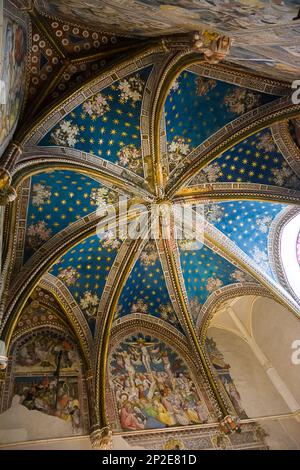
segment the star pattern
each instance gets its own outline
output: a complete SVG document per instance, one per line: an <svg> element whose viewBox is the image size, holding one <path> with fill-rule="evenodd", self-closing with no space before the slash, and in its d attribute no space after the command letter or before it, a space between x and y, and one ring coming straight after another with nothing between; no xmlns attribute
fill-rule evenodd
<svg viewBox="0 0 300 470"><path fill-rule="evenodd" d="M203 305L211 293L224 286L238 282L236 274L238 271L242 277L244 273L240 271L233 265L214 252L206 246L202 246L199 250L195 251L180 249L180 256L183 275L188 296L190 301L192 301L196 298Z"/></svg>
<svg viewBox="0 0 300 470"><path fill-rule="evenodd" d="M150 254L152 261L146 261L143 252L132 271L123 290L119 303L119 308L117 316L121 317L131 313L145 313L165 320L169 322L180 330L181 328L171 303L161 265L156 249L154 247ZM149 258L149 252L146 258Z"/></svg>
<svg viewBox="0 0 300 470"><path fill-rule="evenodd" d="M169 146L179 138L184 140L190 151L199 145L211 135L243 113L274 99L275 97L248 90L229 84L219 81L200 77L192 72L184 71L173 84L165 104L165 110L167 137ZM235 101L238 103L234 106ZM172 165L172 157L170 162Z"/></svg>
<svg viewBox="0 0 300 470"><path fill-rule="evenodd" d="M150 66L116 82L87 100L66 116L39 143L44 146L55 145L70 147L90 153L123 166L143 176L140 127L141 105L146 83L152 68ZM275 98L222 82L201 77L185 70L173 84L165 105L169 166L171 170L193 149L219 129L240 115ZM44 243L70 224L96 210L100 202L115 203L116 193L92 178L70 171L56 170L32 177L27 217L25 260ZM296 188L299 181L277 148L270 130L266 129L246 139L216 159L194 177L190 185L208 182L248 182L269 184ZM95 234L68 251L52 268L50 272L64 283L82 310L93 332L100 300L106 280L122 242L109 233L107 238L100 240ZM251 258L263 271L272 276L268 255L268 240L271 223L285 206L280 204L245 201L234 201L207 205L205 212L207 219L226 235ZM155 243L148 242L131 272L121 293L115 319L134 313L144 314L167 321L179 330L183 331L173 308ZM204 245L200 250L191 250L179 243L181 264L193 322L197 321L201 312L201 307L212 293L224 286L255 280Z"/></svg>
<svg viewBox="0 0 300 470"><path fill-rule="evenodd" d="M96 312L107 277L117 254L117 250L110 247L104 246L103 242L99 240L98 236L94 235L86 239L70 250L53 266L50 272L53 275L58 277L66 286L82 309L86 316L93 330L94 327ZM93 296L94 302L90 302L84 303L88 293ZM84 307L87 303L87 308Z"/></svg>
<svg viewBox="0 0 300 470"><path fill-rule="evenodd" d="M92 196L93 192L103 187L99 182L91 178L72 171L60 170L56 170L51 172L43 173L36 175L31 178L31 185L30 196L27 213L27 226L26 241L24 257L25 262L32 255L34 251L50 238L77 220L96 210L98 206ZM39 227L43 225L49 236L43 240L39 236ZM37 227L34 235L30 227Z"/></svg>
<svg viewBox="0 0 300 470"><path fill-rule="evenodd" d="M286 206L281 204L251 201L234 201L215 204L213 206L218 208L218 213L220 216L215 222L216 227L224 233L240 248L258 264L268 275L273 276L269 262L268 249L269 234L271 225L274 220Z"/></svg>
<svg viewBox="0 0 300 470"><path fill-rule="evenodd" d="M214 181L209 181L209 175L207 176L204 169L192 180L191 184L206 180L209 182L244 182L265 184L295 189L300 189L300 181L289 166L273 140L269 128L256 134L246 139L226 152L216 159L210 164L215 170L215 176Z"/></svg>
<svg viewBox="0 0 300 470"><path fill-rule="evenodd" d="M130 146L140 151L141 146L140 125L141 105L144 88L152 67L148 67L122 80L117 81L77 107L65 117L63 121L53 129L41 140L40 145L45 146L60 145L77 149L94 155L118 164L122 164L130 169L137 170L130 167L130 161L120 161L120 152ZM140 165L137 172L143 174L142 164Z"/></svg>

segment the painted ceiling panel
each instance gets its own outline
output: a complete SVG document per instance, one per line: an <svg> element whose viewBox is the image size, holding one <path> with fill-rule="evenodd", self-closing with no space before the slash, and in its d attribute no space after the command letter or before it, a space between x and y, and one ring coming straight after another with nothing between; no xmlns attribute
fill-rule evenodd
<svg viewBox="0 0 300 470"><path fill-rule="evenodd" d="M276 98L270 95L265 95L257 92L219 81L198 76L192 72L184 71L173 84L165 104L166 125L169 155L169 164L171 170L194 148L201 144L210 136L240 115Z"/></svg>
<svg viewBox="0 0 300 470"><path fill-rule="evenodd" d="M143 174L141 147L140 126L141 105L145 85L152 67L148 67L142 70L114 83L84 102L71 112L42 139L40 146L51 146L56 145L75 148L105 159L125 167L139 174Z"/></svg>
<svg viewBox="0 0 300 470"><path fill-rule="evenodd" d="M50 273L60 279L67 287L81 308L87 319L92 331L94 328L95 318L104 286L108 275L117 254L117 250L107 245L105 241L100 241L97 234L86 239L70 250L52 267Z"/></svg>
<svg viewBox="0 0 300 470"><path fill-rule="evenodd" d="M3 2L1 2L0 11L0 32L1 36L0 45L0 61L1 65L0 72L0 156L1 156L14 132L19 118L25 94L25 82L27 55L27 31L26 18L23 12L10 3L6 2L5 11L3 11Z"/></svg>
<svg viewBox="0 0 300 470"><path fill-rule="evenodd" d="M105 189L98 181L91 178L72 171L58 170L53 171L36 175L31 178L31 187L30 196L27 213L27 226L24 258L25 262L43 243L75 221L96 210L104 195L108 192L114 195L113 191Z"/></svg>
<svg viewBox="0 0 300 470"><path fill-rule="evenodd" d="M268 238L271 224L276 217L286 206L281 204L249 201L234 201L215 204L212 204L210 208L210 221L214 223L216 227L228 236L233 241L250 257L255 261L256 265L269 275L273 276L269 262L268 249Z"/></svg>
<svg viewBox="0 0 300 470"><path fill-rule="evenodd" d="M190 308L193 319L196 320L202 305L203 305L211 294L220 288L227 285L246 281L250 279L248 275L214 252L206 246L202 246L199 250L193 251L180 248L180 257L182 270L186 288L190 304Z"/></svg>
<svg viewBox="0 0 300 470"><path fill-rule="evenodd" d="M198 183L213 182L246 182L272 185L294 189L300 189L300 181L290 167L277 147L272 137L270 130L266 129L246 139L223 154L212 162L203 170L193 178L190 184L194 185Z"/></svg>
<svg viewBox="0 0 300 470"><path fill-rule="evenodd" d="M162 319L170 323L181 331L181 327L175 313L170 300L162 269L157 250L154 242L149 242L141 254L128 279L121 296L117 316L122 317L131 313L140 313L149 314Z"/></svg>

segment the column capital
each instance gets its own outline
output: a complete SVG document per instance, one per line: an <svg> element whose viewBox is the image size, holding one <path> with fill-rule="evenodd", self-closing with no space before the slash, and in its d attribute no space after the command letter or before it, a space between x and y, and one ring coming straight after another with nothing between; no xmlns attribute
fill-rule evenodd
<svg viewBox="0 0 300 470"><path fill-rule="evenodd" d="M107 425L106 427L95 429L90 435L91 444L93 449L96 450L112 450L113 445L111 428Z"/></svg>

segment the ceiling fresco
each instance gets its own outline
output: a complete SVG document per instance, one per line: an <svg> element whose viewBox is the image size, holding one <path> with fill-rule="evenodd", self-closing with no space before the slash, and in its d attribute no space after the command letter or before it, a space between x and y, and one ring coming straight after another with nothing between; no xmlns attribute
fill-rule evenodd
<svg viewBox="0 0 300 470"><path fill-rule="evenodd" d="M109 194L111 198L115 197L116 193L106 188L97 181L91 178L72 171L62 170L55 170L50 172L37 174L31 178L31 186L27 212L27 224L26 239L24 259L26 260L49 239L72 223L92 212L96 211L105 196Z"/></svg>
<svg viewBox="0 0 300 470"><path fill-rule="evenodd" d="M274 142L272 135L268 128L246 139L223 154L198 173L191 181L190 185L209 182L243 182L264 184L295 189L300 188L300 180L286 161Z"/></svg>
<svg viewBox="0 0 300 470"><path fill-rule="evenodd" d="M88 28L78 27L73 27L60 20L50 22L46 22L49 30L53 35L58 44L59 49L56 48L34 22L32 25L32 42L30 54L30 68L29 91L27 99L27 109L34 102L34 98L40 94L41 88L49 85L55 75L60 74L62 54L67 55L70 59L70 64L66 66L58 84L51 87L51 92L45 101L49 104L60 95L86 80L104 68L109 62L108 58L103 58L95 60L82 59L77 63L72 63L72 59L78 55L103 53L103 55L112 48L119 46L119 42L120 38L113 33L104 35Z"/></svg>
<svg viewBox="0 0 300 470"><path fill-rule="evenodd" d="M0 106L0 150L13 129L24 102L23 81L27 91L22 117L0 167L0 227L3 220L3 295L1 299L0 337L12 339L18 360L9 370L10 375L3 386L8 409L14 393L24 393L27 411L43 412L44 419L57 416L68 421L67 436L96 429L95 440L110 439L110 431L164 430L173 426L207 425L220 434L230 418L235 431L239 430L238 418L248 418L237 387L241 387L216 340L205 336L216 304L243 296L271 296L285 308L300 317L300 306L275 270L281 252L274 241L286 217L296 212L300 199L299 145L299 106L290 103L289 84L278 81L300 76L300 22L299 1L269 0L117 0L101 1L15 0L31 23L26 81L24 77L27 47L25 23L7 16L4 22L6 81L10 86L12 100L7 109ZM178 204L193 211L198 202L205 214L204 233L196 232L195 241L177 238L180 222ZM96 211L119 203L121 194L131 201L102 234L96 233L103 215ZM35 387L45 394L40 411L26 389L35 376ZM56 375L56 397L51 397L47 373ZM298 229L293 245L300 266L300 234ZM227 56L224 51L230 42L212 31L232 37L232 46ZM187 213L188 231L190 236L191 212ZM203 34L174 34L204 30ZM80 347L74 356L73 339ZM244 434L234 434L242 445ZM88 408L99 410L89 418ZM150 215L151 227L141 213ZM69 398L57 414L66 394ZM172 33L171 38L152 39ZM47 336L48 329L61 331ZM166 226L171 237L163 237ZM59 376L60 359L64 374ZM142 239L151 232L152 239Z"/></svg>
<svg viewBox="0 0 300 470"><path fill-rule="evenodd" d="M106 282L107 277L117 254L118 250L106 245L105 241L99 239L97 234L86 239L70 250L51 268L50 273L62 281L69 290L77 302L87 319L92 331L94 331L95 321L102 292Z"/></svg>
<svg viewBox="0 0 300 470"><path fill-rule="evenodd" d="M287 206L280 204L251 201L234 201L215 204L212 204L208 214L208 219L220 230L224 233L251 258L255 261L256 265L269 275L273 276L269 261L268 247L270 227L277 216Z"/></svg>
<svg viewBox="0 0 300 470"><path fill-rule="evenodd" d="M218 80L205 78L188 71L183 71L172 86L165 105L165 116L170 170L174 169L181 159L196 147L205 141L208 137L239 116L268 102L272 101L275 97L222 82Z"/></svg>
<svg viewBox="0 0 300 470"><path fill-rule="evenodd" d="M298 11L300 6L298 0L180 0L176 1L168 0L121 0L79 2L78 0L52 1L37 0L36 4L41 12L56 17L62 17L79 24L83 22L94 25L109 31L141 36L149 36L192 31L208 28L230 35L233 39L233 47L228 59L241 67L248 67L251 60L251 69L278 78L290 80L299 76L300 62L299 44L300 28Z"/></svg>
<svg viewBox="0 0 300 470"><path fill-rule="evenodd" d="M143 170L141 150L140 122L141 106L145 85L152 67L148 67L142 70L114 83L109 87L96 94L75 109L70 113L41 140L40 146L51 146L55 145L74 148L100 157L127 168L138 174L143 175Z"/></svg>
<svg viewBox="0 0 300 470"><path fill-rule="evenodd" d="M0 121L1 125L0 130L0 156L3 152L16 127L24 100L26 86L25 82L26 74L27 50L28 46L27 39L27 22L22 12L17 10L11 2L6 2L3 18L3 29L0 30L3 34L3 55L0 74ZM1 49L0 60L2 55Z"/></svg>
<svg viewBox="0 0 300 470"><path fill-rule="evenodd" d="M148 314L160 318L174 326L182 332L182 329L174 311L168 292L164 276L156 246L154 241L150 241L143 250L130 275L123 290L120 300L116 317L119 318L131 313L139 313Z"/></svg>
<svg viewBox="0 0 300 470"><path fill-rule="evenodd" d="M204 246L196 251L184 248L180 248L180 256L182 271L189 300L192 317L196 323L201 307L212 293L224 286L240 282L253 281L251 277L236 267L206 246Z"/></svg>

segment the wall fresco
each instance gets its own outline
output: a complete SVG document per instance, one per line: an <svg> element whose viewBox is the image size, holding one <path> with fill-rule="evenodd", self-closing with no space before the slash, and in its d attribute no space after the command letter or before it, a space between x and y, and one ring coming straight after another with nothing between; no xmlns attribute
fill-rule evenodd
<svg viewBox="0 0 300 470"><path fill-rule="evenodd" d="M121 429L129 431L145 429L153 429L166 428L174 426L185 426L193 424L204 424L213 420L212 413L201 392L194 382L185 362L177 353L165 344L157 339L140 334L123 341L110 357L110 383L114 392L119 415Z"/></svg>

